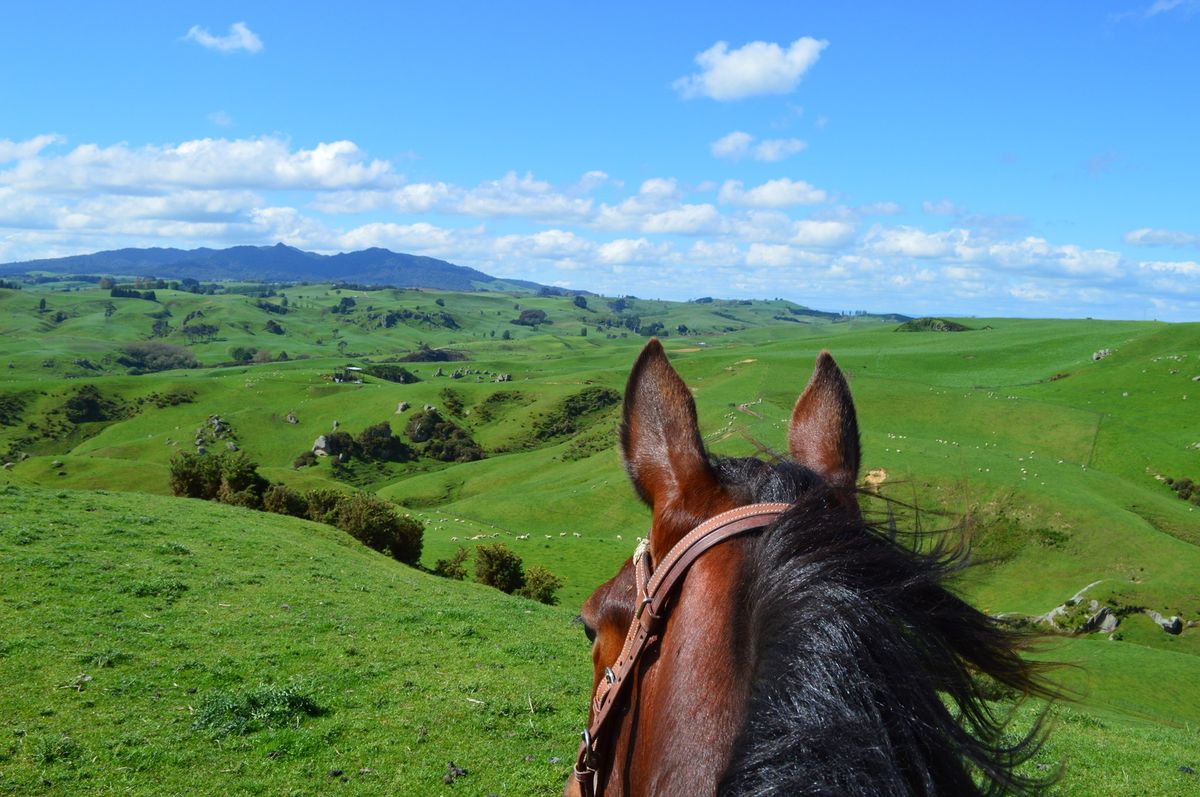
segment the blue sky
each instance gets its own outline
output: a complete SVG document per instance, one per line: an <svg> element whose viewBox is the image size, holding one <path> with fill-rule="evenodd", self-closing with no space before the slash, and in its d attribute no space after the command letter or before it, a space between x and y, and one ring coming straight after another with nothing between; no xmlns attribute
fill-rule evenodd
<svg viewBox="0 0 1200 797"><path fill-rule="evenodd" d="M1126 3L857 3L501 4L69 3L7 7L0 40L0 262L135 246L221 246L283 242L322 253L376 246L439 257L495 274L608 293L681 299L703 296L789 298L821 309L988 315L1200 320L1200 0L1138 0Z"/></svg>

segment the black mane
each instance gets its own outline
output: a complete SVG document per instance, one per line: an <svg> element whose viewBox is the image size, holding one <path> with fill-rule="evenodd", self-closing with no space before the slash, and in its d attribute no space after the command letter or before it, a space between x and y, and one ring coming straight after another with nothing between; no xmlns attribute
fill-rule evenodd
<svg viewBox="0 0 1200 797"><path fill-rule="evenodd" d="M718 792L723 795L966 795L1037 792L1047 784L1020 776L1013 770L1037 751L1043 737L1039 722L1015 744L1004 741L1006 718L996 716L983 697L980 672L1025 694L1050 695L1035 666L1020 658L1021 637L952 594L941 582L961 561L939 550L925 554L904 546L864 521L856 506L848 506L814 474L799 465L738 459L713 463L727 488L743 491L749 500L787 500L796 504L750 544L740 592L745 598L743 634L755 667L746 717Z"/></svg>

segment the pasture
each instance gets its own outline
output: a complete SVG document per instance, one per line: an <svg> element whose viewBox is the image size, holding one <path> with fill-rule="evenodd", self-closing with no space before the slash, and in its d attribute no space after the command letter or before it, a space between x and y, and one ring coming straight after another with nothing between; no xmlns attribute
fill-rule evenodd
<svg viewBox="0 0 1200 797"><path fill-rule="evenodd" d="M1200 772L1200 627L1167 635L1142 609L1200 622L1200 512L1159 479L1200 478L1200 324L971 318L964 332L895 332L896 320L815 315L787 302L626 302L618 311L604 298L539 297L289 286L286 314L257 307L281 298L158 291L158 302L111 298L87 284L49 283L0 294L0 449L14 465L0 473L0 639L0 793L555 793L568 771L590 688L588 645L573 620L581 600L628 556L649 518L629 487L614 444L619 405L603 406L558 426L564 402L590 388L620 389L645 338L633 330L656 324L673 363L694 391L705 443L718 455L782 449L789 412L821 349L829 349L850 378L863 434L863 464L884 494L924 508L920 524L933 530L967 517L979 564L964 573L958 587L991 614L1041 615L1079 593L1122 611L1117 632L1058 638L1038 655L1080 664L1061 676L1081 694L1076 704L1054 708L1058 729L1033 766L1066 765L1058 793L1195 793ZM298 488L369 489L425 522L423 564L495 540L565 579L555 608L422 573L373 553L327 525L169 496L168 465L212 415L221 417L266 478ZM425 403L449 413L487 452L476 462L416 461L292 467L319 435L390 421L396 435ZM162 319L172 328L161 340L187 346L203 367L132 376L118 361L123 346L145 339ZM422 381L335 383L330 375L348 365L366 366L416 350L422 344L464 352L464 362L400 362ZM67 423L63 407L87 384L101 396L95 417ZM185 341L183 319L196 312L220 329L209 341ZM260 699L280 705L238 727L238 707ZM267 349L271 362L230 363L235 347ZM526 309L543 310L552 323L532 327L510 323ZM469 773L444 784L449 760ZM330 312L345 297L355 300L349 312Z"/></svg>

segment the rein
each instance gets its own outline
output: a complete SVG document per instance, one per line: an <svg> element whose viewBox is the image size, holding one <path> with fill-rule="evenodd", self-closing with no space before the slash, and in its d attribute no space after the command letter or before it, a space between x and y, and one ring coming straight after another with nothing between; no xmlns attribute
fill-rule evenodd
<svg viewBox="0 0 1200 797"><path fill-rule="evenodd" d="M770 524L792 505L784 503L759 503L733 509L713 517L693 529L675 544L652 572L651 558L647 540L640 541L633 558L639 602L619 656L611 666L605 668L605 675L595 690L592 702L592 721L584 732L573 774L583 797L595 797L599 792L598 773L606 751L611 718L620 715L628 702L628 691L638 660L645 649L659 639L658 632L665 618L664 606L691 566L707 550L733 537Z"/></svg>

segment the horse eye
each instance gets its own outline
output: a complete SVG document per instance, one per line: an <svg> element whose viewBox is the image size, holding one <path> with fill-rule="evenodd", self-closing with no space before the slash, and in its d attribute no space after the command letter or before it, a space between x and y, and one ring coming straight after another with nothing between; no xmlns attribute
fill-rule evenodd
<svg viewBox="0 0 1200 797"><path fill-rule="evenodd" d="M581 615L580 615L575 618L574 622L575 622L582 626L584 632L589 642L594 642L596 635L595 629L588 624Z"/></svg>

